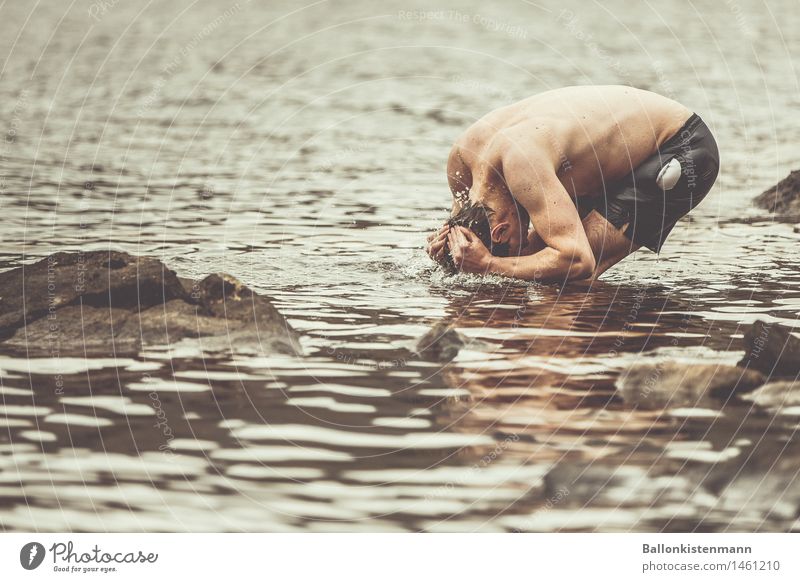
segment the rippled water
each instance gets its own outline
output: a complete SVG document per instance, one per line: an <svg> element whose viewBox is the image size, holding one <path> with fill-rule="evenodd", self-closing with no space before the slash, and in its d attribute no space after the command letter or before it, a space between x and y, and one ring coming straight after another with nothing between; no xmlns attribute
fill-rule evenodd
<svg viewBox="0 0 800 582"><path fill-rule="evenodd" d="M735 402L722 410L631 411L614 394L613 382L622 366L645 359L736 362L744 324L760 318L795 326L800 308L797 232L750 207L751 197L800 166L797 72L791 59L800 49L800 16L793 2L589 3L539 2L377 3L203 2L4 3L0 9L3 215L0 267L8 269L57 250L111 247L159 257L185 277L225 270L272 297L304 338L305 358L200 353L193 347L148 351L133 359L0 357L0 527L9 530L348 530L797 530L800 454L796 415L767 416ZM489 110L548 88L580 83L629 83L672 96L699 112L719 137L723 176L706 201L675 230L660 256L642 252L609 273L592 293L445 275L430 266L422 249L424 234L442 219L450 202L443 170L449 146L463 128ZM443 317L481 344L444 367L407 356L414 339Z"/></svg>

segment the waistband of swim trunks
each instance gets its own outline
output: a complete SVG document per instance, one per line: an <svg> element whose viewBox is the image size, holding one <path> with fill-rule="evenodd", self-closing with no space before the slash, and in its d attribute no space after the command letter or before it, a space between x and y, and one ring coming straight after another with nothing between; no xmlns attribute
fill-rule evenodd
<svg viewBox="0 0 800 582"><path fill-rule="evenodd" d="M664 142L659 148L660 151L681 142L685 139L684 134L688 132L690 133L694 131L699 125L704 124L703 120L695 113L692 114L679 130Z"/></svg>

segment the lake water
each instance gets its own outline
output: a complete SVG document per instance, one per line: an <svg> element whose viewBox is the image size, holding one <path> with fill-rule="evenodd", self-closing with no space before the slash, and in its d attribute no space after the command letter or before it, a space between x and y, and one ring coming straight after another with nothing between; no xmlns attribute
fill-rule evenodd
<svg viewBox="0 0 800 582"><path fill-rule="evenodd" d="M376 3L372 2L107 2L4 3L0 9L3 222L0 269L12 268L58 250L114 248L158 257L185 277L225 270L270 297L303 335L305 358L200 353L194 346L147 351L134 358L0 358L0 528L7 530L146 531L675 531L800 530L800 446L797 414L769 415L738 402L710 410L632 411L614 394L614 380L624 366L637 361L737 362L744 326L758 318L796 326L800 310L799 233L752 207L751 198L800 166L800 94L793 56L800 54L800 15L793 1L541 2ZM432 267L423 250L425 234L443 220L450 202L443 168L452 141L472 120L495 108L552 87L623 82L672 96L700 114L717 135L722 155L722 176L704 203L677 227L659 256L642 251L613 270L589 293L445 274ZM480 343L445 366L407 356L415 339L443 317Z"/></svg>

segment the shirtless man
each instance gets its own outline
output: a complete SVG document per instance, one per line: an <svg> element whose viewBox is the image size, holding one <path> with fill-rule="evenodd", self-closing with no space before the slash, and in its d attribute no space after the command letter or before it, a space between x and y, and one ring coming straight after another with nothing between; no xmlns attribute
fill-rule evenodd
<svg viewBox="0 0 800 582"><path fill-rule="evenodd" d="M453 198L452 218L440 230L428 237L428 254L442 264L451 259L456 268L466 272L490 273L536 281L591 281L643 245L657 253L676 222L698 204L710 190L718 174L719 154L714 138L704 122L683 105L655 93L624 86L582 86L552 90L499 109L480 119L456 140L448 158L447 175Z"/></svg>

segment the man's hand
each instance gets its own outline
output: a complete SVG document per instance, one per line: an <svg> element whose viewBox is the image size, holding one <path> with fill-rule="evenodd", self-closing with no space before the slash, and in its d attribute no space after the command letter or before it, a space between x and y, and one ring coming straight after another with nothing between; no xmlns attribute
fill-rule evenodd
<svg viewBox="0 0 800 582"><path fill-rule="evenodd" d="M491 253L472 231L466 228L459 226L451 228L447 236L450 252L455 265L460 271L472 273L479 273L484 274L488 271L491 258Z"/></svg>
<svg viewBox="0 0 800 582"><path fill-rule="evenodd" d="M450 227L446 224L437 231L427 237L428 245L426 251L431 258L438 263L443 263L446 259L446 249L447 237Z"/></svg>

